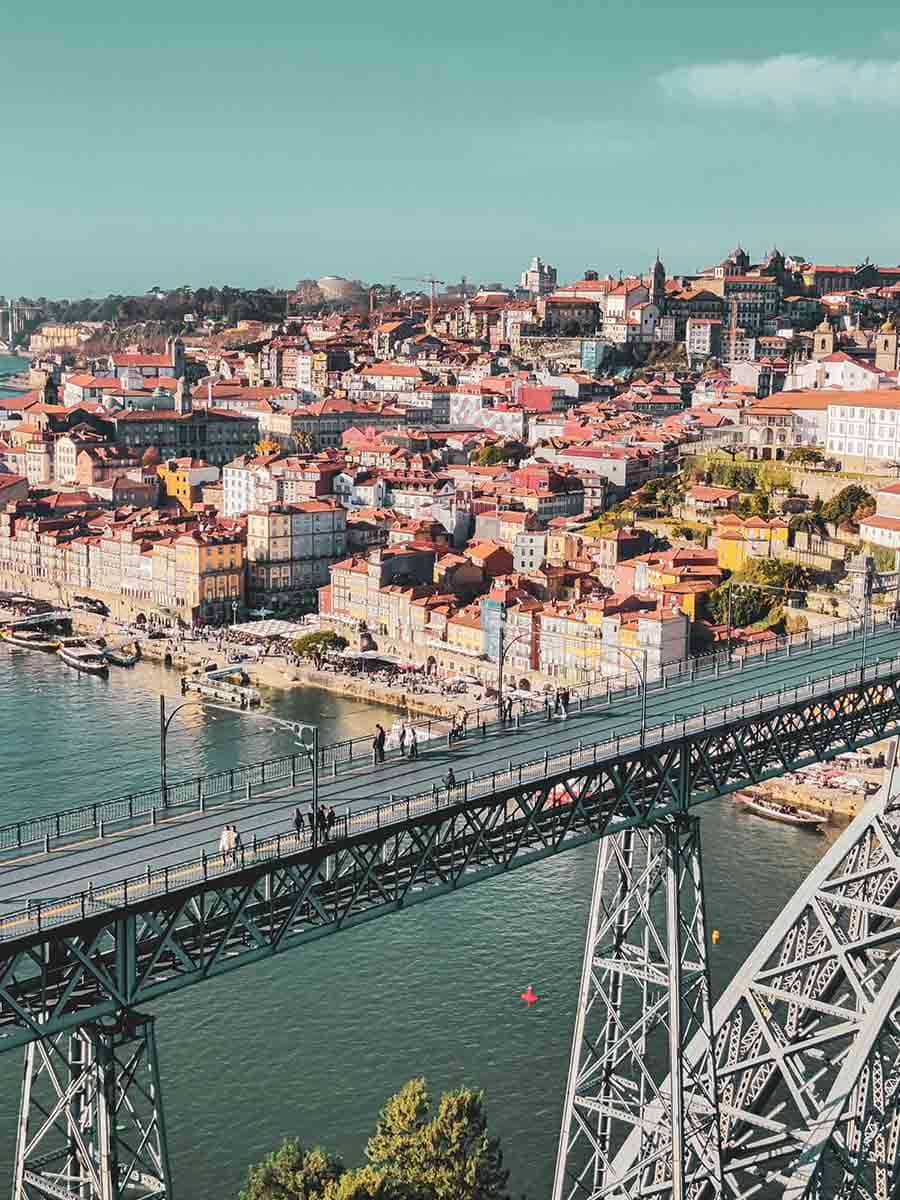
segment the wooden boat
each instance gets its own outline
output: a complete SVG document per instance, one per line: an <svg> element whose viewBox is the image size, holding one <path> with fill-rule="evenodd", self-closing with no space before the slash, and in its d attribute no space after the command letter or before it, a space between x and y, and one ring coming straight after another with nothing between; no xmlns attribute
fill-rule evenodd
<svg viewBox="0 0 900 1200"><path fill-rule="evenodd" d="M68 665L81 672L107 677L109 673L109 666L101 649L80 639L64 639L58 650L59 657Z"/></svg>
<svg viewBox="0 0 900 1200"><path fill-rule="evenodd" d="M817 832L823 832L827 822L825 818L767 798L750 792L740 792L736 794L737 802L751 811L765 818L779 822L802 827Z"/></svg>
<svg viewBox="0 0 900 1200"><path fill-rule="evenodd" d="M56 652L60 644L60 639L40 629L25 629L5 628L0 633L3 639L18 648L39 650L49 652Z"/></svg>
<svg viewBox="0 0 900 1200"><path fill-rule="evenodd" d="M122 648L116 649L104 648L103 653L106 660L111 664L122 667L134 667L141 658L140 646L136 643L132 651L128 652Z"/></svg>

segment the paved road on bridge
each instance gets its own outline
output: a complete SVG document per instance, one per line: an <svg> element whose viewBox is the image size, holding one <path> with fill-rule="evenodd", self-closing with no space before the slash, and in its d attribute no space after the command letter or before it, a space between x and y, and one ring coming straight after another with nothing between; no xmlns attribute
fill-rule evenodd
<svg viewBox="0 0 900 1200"><path fill-rule="evenodd" d="M309 811L311 795L308 775L293 787L249 801L234 799L201 812L173 814L154 825L124 830L107 836L28 855L0 867L0 912L19 910L30 900L52 900L139 874L149 866L154 870L216 853L220 831L225 822L236 823L245 845L276 833L291 833L294 807ZM458 781L536 759L548 750L553 753L640 730L641 697L633 695L608 704L595 704L549 722L539 711L524 719L520 729L488 727L487 737L470 729L467 738L450 748L444 742L420 744L419 760L411 761L390 753L382 766L364 763L342 768L336 777L323 774L320 783L320 802L334 806L339 814L443 787L448 768L452 766ZM737 663L691 681L687 679L647 694L647 728L790 687L861 665L861 639L857 636L832 645L818 643L812 651L796 648L789 657L782 650L768 659ZM900 631L885 627L870 635L866 659L869 664L900 653Z"/></svg>

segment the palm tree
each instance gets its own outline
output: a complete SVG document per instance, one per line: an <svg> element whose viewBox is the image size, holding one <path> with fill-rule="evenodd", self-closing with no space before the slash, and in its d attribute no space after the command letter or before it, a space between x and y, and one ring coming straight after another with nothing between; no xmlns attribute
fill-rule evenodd
<svg viewBox="0 0 900 1200"><path fill-rule="evenodd" d="M821 514L813 511L808 511L791 517L790 524L790 530L795 539L798 532L806 535L809 544L814 540L825 540L828 536L827 526Z"/></svg>

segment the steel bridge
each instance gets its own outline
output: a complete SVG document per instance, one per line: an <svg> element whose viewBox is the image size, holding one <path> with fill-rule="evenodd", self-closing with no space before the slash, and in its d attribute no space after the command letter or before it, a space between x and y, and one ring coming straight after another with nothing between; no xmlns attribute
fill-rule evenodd
<svg viewBox="0 0 900 1200"><path fill-rule="evenodd" d="M209 797L198 780L194 806L181 793L172 807L130 805L117 826L77 809L0 832L0 1048L25 1047L26 1065L15 1164L14 1200L160 1200L173 1197L152 1021L140 1008L163 995L595 839L600 847L554 1191L555 1200L649 1196L893 1197L900 1191L898 1093L900 1078L900 850L897 812L882 799L846 832L712 1012L707 965L698 807L747 785L885 738L900 730L900 632L886 625L869 633L691 671L648 692L593 696L561 722L538 711L511 726L481 726L454 748L425 745L418 761L332 761L321 786L322 800L340 809L330 840L318 843L291 827L292 808L309 797L309 779L292 763L291 777L272 790ZM215 850L225 820L240 822L244 845L232 861Z"/></svg>

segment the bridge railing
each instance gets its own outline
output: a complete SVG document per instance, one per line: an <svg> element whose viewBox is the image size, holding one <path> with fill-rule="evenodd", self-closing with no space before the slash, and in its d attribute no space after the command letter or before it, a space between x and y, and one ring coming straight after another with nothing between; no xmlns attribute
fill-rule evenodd
<svg viewBox="0 0 900 1200"><path fill-rule="evenodd" d="M0 826L0 856L30 846L64 842L92 833L98 836L142 822L155 821L159 815L184 810L203 811L206 805L239 796L251 799L276 789L295 785L309 775L309 757L306 751L275 757L170 784L163 793L160 787L145 788L122 796L32 817ZM858 621L839 620L826 627L784 636L738 655L722 650L649 671L648 686L660 689L750 660L762 663L783 654L814 650L824 644L831 645L860 636ZM574 704L579 710L639 694L636 671L569 688ZM320 748L319 769L321 774L336 774L339 768L371 760L372 734L336 742ZM472 727L497 723L496 701L467 713ZM531 702L519 701L520 713L525 720L541 717L548 697L536 692ZM426 743L447 725L447 721L409 721L416 727L421 745ZM889 614L873 614L873 628L885 627L891 620Z"/></svg>
<svg viewBox="0 0 900 1200"><path fill-rule="evenodd" d="M433 786L431 790L360 810L346 810L339 818L328 844L392 827L402 828L409 820L553 778L560 778L644 747L663 744L834 691L900 674L900 654L871 664L808 679L803 683L692 716L661 723L643 731L594 742L554 754L548 751L534 759L462 780L450 788ZM94 916L99 912L144 904L155 896L199 886L262 862L294 856L315 847L311 830L298 833L292 830L251 841L233 856L205 853L179 864L157 868L148 865L144 872L58 899L38 901L0 920L0 943Z"/></svg>

